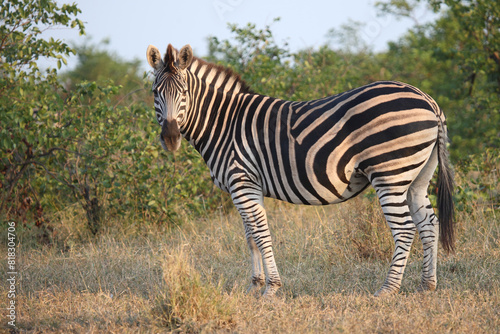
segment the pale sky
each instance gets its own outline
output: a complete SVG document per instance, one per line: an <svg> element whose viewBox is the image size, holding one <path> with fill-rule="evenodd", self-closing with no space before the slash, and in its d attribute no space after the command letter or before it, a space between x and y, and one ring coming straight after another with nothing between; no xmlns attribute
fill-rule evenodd
<svg viewBox="0 0 500 334"><path fill-rule="evenodd" d="M327 43L327 32L332 28L338 28L352 20L363 22L366 26L361 33L361 38L377 52L385 49L388 41L396 40L413 25L413 20L407 19L398 21L393 17L378 17L374 6L375 0L324 1L314 0L299 1L295 0L179 0L175 1L155 0L75 0L82 12L78 17L85 22L87 36L92 38L92 43L97 43L106 38L110 40L109 50L116 52L123 60L135 59L144 60L144 69L148 68L145 55L148 44L156 45L163 53L169 43L179 49L186 44L191 44L197 57L207 55L207 37L211 35L223 40L231 36L227 23L237 23L240 27L249 22L255 23L259 29L272 23L272 30L277 42L287 41L292 51L307 48L317 48ZM65 29L49 31L51 35L67 42L80 44L85 41L85 37L79 36L77 32ZM420 23L436 17L431 11L422 7L416 15ZM74 56L69 62L70 66L76 63ZM273 23L275 17L282 18L279 22ZM73 1L59 0L59 4Z"/></svg>

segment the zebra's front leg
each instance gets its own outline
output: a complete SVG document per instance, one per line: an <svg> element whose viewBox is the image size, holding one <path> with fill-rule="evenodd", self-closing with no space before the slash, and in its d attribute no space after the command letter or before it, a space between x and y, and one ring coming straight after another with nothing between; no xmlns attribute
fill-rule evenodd
<svg viewBox="0 0 500 334"><path fill-rule="evenodd" d="M262 257L259 249L257 245L254 240L252 231L244 222L246 240L251 254L252 269L252 273L251 282L249 288L247 289L247 293L250 293L254 291L259 291L265 284L265 275L263 267Z"/></svg>
<svg viewBox="0 0 500 334"><path fill-rule="evenodd" d="M375 294L375 296L383 296L398 293L414 237L416 231L416 227L412 220L411 214L407 203L406 192L404 195L382 196L380 200L386 220L391 230L394 239L395 247L389 271L384 283L380 289Z"/></svg>
<svg viewBox="0 0 500 334"><path fill-rule="evenodd" d="M275 261L272 246L272 242L268 225L266 213L263 204L263 199L262 194L250 193L240 193L232 194L233 202L240 213L244 223L247 240L251 254L253 271L252 276L252 283L251 287L258 287L263 281L264 276L261 263L263 263L263 267L267 276L265 283L266 287L264 294L265 297L273 296L282 285Z"/></svg>

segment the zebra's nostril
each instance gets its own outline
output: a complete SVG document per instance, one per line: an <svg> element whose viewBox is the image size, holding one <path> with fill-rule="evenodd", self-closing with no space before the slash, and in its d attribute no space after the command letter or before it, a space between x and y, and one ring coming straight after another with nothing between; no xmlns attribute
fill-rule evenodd
<svg viewBox="0 0 500 334"><path fill-rule="evenodd" d="M173 152L177 151L180 146L181 142L181 134L177 122L174 120L164 120L162 127L162 131L160 137L161 137L161 141L163 148L169 151Z"/></svg>

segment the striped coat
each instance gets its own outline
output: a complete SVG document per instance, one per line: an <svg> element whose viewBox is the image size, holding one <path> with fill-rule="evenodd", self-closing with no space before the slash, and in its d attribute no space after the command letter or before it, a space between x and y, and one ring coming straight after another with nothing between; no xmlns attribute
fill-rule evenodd
<svg viewBox="0 0 500 334"><path fill-rule="evenodd" d="M237 74L194 57L188 45L178 52L169 45L163 61L156 47L149 47L147 53L148 61L155 71L156 78L153 86L157 119L162 127L160 139L164 148L176 151L182 137L186 138L203 157L217 186L231 195L234 204L241 214L252 259L253 270L251 289L266 285L265 295L270 296L282 285L276 265L263 200L264 196L298 204L322 205L342 202L354 197L371 184L375 189L388 224L394 236L395 248L390 269L385 281L376 296L398 292L414 234L418 231L424 244L424 264L421 288L433 290L436 286L437 241L440 227L442 244L447 251L453 248L452 171L449 164L446 146L447 134L445 116L432 98L415 87L399 82L377 82L333 96L306 102L291 102L253 93ZM439 162L439 208L441 219L437 219L427 196L427 187Z"/></svg>

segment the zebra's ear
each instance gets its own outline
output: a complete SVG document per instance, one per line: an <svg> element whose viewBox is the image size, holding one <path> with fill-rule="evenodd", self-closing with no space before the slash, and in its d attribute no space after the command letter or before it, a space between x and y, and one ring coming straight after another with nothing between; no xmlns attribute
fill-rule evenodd
<svg viewBox="0 0 500 334"><path fill-rule="evenodd" d="M177 51L175 50L171 44L169 44L167 48L167 51L165 55L164 62L168 67L171 72L175 72L176 70L177 55Z"/></svg>
<svg viewBox="0 0 500 334"><path fill-rule="evenodd" d="M159 50L155 46L151 45L149 45L147 49L147 60L150 66L156 71L160 69L164 66L164 64L161 58L161 54Z"/></svg>
<svg viewBox="0 0 500 334"><path fill-rule="evenodd" d="M181 49L179 53L179 66L181 70L183 70L187 68L191 63L193 59L193 52L191 47L188 43L188 45L186 45L182 48Z"/></svg>

